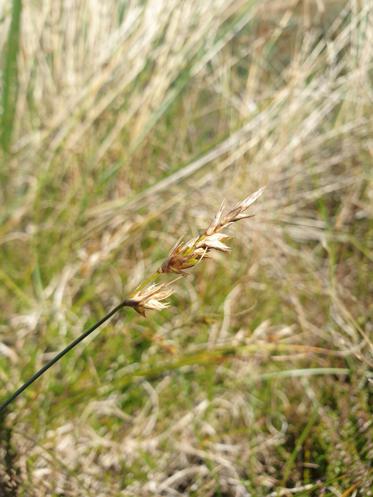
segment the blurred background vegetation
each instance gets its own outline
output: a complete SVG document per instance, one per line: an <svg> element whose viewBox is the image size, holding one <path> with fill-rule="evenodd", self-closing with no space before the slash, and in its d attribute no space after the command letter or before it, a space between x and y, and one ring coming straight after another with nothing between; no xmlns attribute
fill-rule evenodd
<svg viewBox="0 0 373 497"><path fill-rule="evenodd" d="M1 118L0 187L0 393L2 399L149 275L180 237L190 237L206 226L224 197L230 206L265 184L267 189L254 208L256 217L232 228L232 252L203 264L179 285L170 309L144 319L130 310L113 319L107 326L63 360L15 403L0 427L0 496L120 497L362 496L372 495L373 430L372 425L373 278L372 105L373 4L368 0L4 0L0 5Z"/></svg>

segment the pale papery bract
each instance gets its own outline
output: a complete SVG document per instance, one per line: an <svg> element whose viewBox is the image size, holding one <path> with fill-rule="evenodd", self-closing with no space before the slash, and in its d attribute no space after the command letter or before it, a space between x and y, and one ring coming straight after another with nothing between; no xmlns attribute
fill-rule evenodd
<svg viewBox="0 0 373 497"><path fill-rule="evenodd" d="M147 287L138 291L132 296L131 300L133 303L133 308L139 313L145 317L146 310L162 310L168 307L169 303L165 301L172 295L173 291L168 285L164 284L152 284Z"/></svg>

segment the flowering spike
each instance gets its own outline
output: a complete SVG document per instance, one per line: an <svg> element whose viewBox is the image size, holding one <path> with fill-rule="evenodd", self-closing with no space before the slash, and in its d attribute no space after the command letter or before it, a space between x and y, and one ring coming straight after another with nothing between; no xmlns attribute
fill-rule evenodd
<svg viewBox="0 0 373 497"><path fill-rule="evenodd" d="M189 269L208 256L208 253L213 250L217 250L223 252L228 252L230 249L223 241L230 237L220 232L231 224L239 220L251 217L253 216L244 212L260 197L264 190L263 187L240 202L231 210L224 214L224 201L213 220L203 234L185 243L179 241L171 250L168 257L157 272L162 273L173 273L184 274L186 269Z"/></svg>

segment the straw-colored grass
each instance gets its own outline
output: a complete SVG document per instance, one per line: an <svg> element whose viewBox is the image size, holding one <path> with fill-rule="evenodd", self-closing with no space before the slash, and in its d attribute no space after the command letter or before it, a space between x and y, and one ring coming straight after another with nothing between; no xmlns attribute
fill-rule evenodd
<svg viewBox="0 0 373 497"><path fill-rule="evenodd" d="M36 370L158 268L178 238L196 240L225 197L229 206L266 184L266 190L253 208L256 217L231 227L235 249L198 265L191 275L179 280L169 308L142 316L130 311L113 319L102 331L62 360L14 404L0 430L0 496L55 497L296 496L369 496L373 485L372 389L373 343L372 303L373 287L372 100L373 8L370 0L202 0L100 0L26 1L7 0L0 4L1 101L0 206L0 401L14 390Z"/></svg>

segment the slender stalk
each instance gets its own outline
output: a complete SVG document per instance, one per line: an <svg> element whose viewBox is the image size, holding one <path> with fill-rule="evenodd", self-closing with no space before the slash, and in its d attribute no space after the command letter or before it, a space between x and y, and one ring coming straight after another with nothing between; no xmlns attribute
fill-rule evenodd
<svg viewBox="0 0 373 497"><path fill-rule="evenodd" d="M84 332L69 344L35 373L5 401L0 406L0 414L4 412L9 405L31 385L64 356L104 323L120 310L125 307L134 307L135 305L134 301L130 300L124 300L101 319Z"/></svg>

